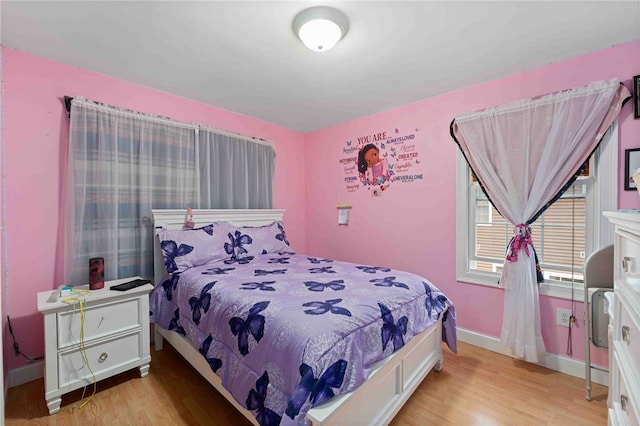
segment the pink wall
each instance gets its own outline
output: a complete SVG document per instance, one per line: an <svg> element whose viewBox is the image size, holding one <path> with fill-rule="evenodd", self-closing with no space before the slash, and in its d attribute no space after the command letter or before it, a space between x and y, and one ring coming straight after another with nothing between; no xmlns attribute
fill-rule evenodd
<svg viewBox="0 0 640 426"><path fill-rule="evenodd" d="M594 81L619 77L630 89L632 76L640 73L640 40L564 62L470 87L307 134L307 184L306 223L309 254L404 269L426 276L453 299L457 308L458 325L465 329L495 337L500 337L503 301L503 290L479 285L457 282L455 275L456 243L456 146L449 134L449 126L452 119L460 114L564 89L586 85ZM402 133L417 128L416 137L422 168L414 167L415 172L424 174L424 179L410 183L393 182L380 198L372 197L363 187L352 193L346 191L343 166L337 161L348 156L343 151L346 142L364 135L397 129ZM624 163L624 148L640 147L640 120L634 120L632 102L627 102L619 117L620 157L619 208L640 208L640 198L636 192L624 192L622 182L622 170ZM542 332L549 352L566 356L567 329L555 325L555 312L557 307L571 308L568 300L541 297ZM573 357L584 360L582 304L577 304L575 310L578 325L573 334ZM349 226L337 226L336 202L349 202L353 204ZM596 362L607 365L606 354L598 353Z"/></svg>
<svg viewBox="0 0 640 426"><path fill-rule="evenodd" d="M66 155L68 128L68 119L61 99L64 95L79 96L134 110L171 117L177 120L211 125L221 129L259 137L272 141L276 147L275 208L286 208L285 222L293 247L300 251L306 250L305 215L305 170L299 159L305 157L304 135L300 133L251 118L161 92L47 60L15 50L3 48L5 91L5 128L7 164L6 171L7 197L8 279L1 284L8 287L8 293L3 289L3 314L10 315L13 329L23 352L35 356L43 354L43 320L36 307L36 292L55 288L60 284L61 254L58 248L61 201L61 165ZM14 356L10 336L5 324L4 329L5 367L12 369L24 364L23 360Z"/></svg>
<svg viewBox="0 0 640 426"><path fill-rule="evenodd" d="M567 88L585 85L593 81L619 77L630 87L631 76L640 74L640 40L529 72L474 86L305 135L267 123L140 86L64 65L3 47L5 94L5 122L7 194L8 279L2 282L3 314L9 314L22 351L31 355L41 355L43 351L42 319L36 308L36 292L57 287L61 260L58 243L61 167L65 154L68 123L61 100L62 95L80 96L127 108L213 126L274 141L277 150L276 183L276 207L287 209L286 226L294 247L300 252L358 262L382 264L427 276L456 302L460 327L498 337L502 319L502 290L455 281L455 167L456 147L448 133L450 120L459 114ZM347 193L341 177L345 175L339 163L345 141L368 133L396 128L405 129L419 128L421 165L424 180L403 184L395 184L378 199L361 192ZM564 356L567 329L559 329L550 320L557 307L569 307L569 301L542 297L543 334L549 351ZM630 102L620 116L620 165L624 160L624 148L640 147L640 120L633 120ZM351 222L347 227L337 227L336 202L352 201ZM6 324L3 328L6 369L23 365L22 359L13 356ZM639 195L619 189L620 208L640 208ZM574 333L574 357L583 360L582 331L581 327ZM490 307L487 314L477 306Z"/></svg>

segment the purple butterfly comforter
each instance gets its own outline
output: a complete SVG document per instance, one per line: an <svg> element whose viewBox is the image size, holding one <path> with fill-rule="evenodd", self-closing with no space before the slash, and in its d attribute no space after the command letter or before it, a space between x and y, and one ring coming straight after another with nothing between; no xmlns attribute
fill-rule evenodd
<svg viewBox="0 0 640 426"><path fill-rule="evenodd" d="M372 364L399 349L413 337L428 328L443 314L443 340L456 352L455 311L451 301L426 279L414 274L390 269L314 258L296 254L264 254L253 257L208 263L174 275L156 287L151 298L151 320L162 327L185 335L207 360L212 370L220 376L223 384L241 405L254 412L260 425L306 424L305 412L335 395L355 390L368 376Z"/></svg>

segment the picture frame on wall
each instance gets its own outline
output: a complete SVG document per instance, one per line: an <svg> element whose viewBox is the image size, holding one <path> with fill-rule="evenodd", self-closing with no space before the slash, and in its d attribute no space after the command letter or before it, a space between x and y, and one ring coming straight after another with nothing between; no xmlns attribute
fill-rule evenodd
<svg viewBox="0 0 640 426"><path fill-rule="evenodd" d="M633 90L634 112L634 118L639 120L640 116L640 75L637 75L633 77Z"/></svg>
<svg viewBox="0 0 640 426"><path fill-rule="evenodd" d="M636 184L632 178L633 173L640 168L640 148L636 148L632 149L625 149L625 181L624 190L637 190Z"/></svg>

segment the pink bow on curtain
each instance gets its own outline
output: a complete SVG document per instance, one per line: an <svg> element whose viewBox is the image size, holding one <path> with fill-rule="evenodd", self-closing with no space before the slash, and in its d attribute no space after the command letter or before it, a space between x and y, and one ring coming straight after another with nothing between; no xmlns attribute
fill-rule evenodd
<svg viewBox="0 0 640 426"><path fill-rule="evenodd" d="M516 235L512 239L509 245L509 250L506 257L507 261L516 262L518 259L518 251L523 248L528 256L530 255L528 248L528 245L532 245L531 230L529 226L524 224L520 224L515 227L514 232Z"/></svg>

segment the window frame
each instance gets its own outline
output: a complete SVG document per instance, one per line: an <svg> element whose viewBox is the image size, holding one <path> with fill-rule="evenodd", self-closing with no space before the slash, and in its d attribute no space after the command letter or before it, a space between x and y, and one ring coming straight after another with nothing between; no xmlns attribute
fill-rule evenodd
<svg viewBox="0 0 640 426"><path fill-rule="evenodd" d="M605 134L590 163L590 176L582 179L593 180L592 184L587 185L587 198L585 232L585 260L597 249L613 243L614 230L612 224L602 215L603 211L617 210L618 180L618 149L619 145L618 124L617 119ZM475 232L471 218L475 218L475 208L470 196L471 174L466 161L458 147L456 158L456 236L456 280L462 282L500 288L498 282L501 274L492 272L469 270L470 248L475 246ZM583 283L570 283L546 279L540 286L539 291L541 295L572 300L583 301Z"/></svg>
<svg viewBox="0 0 640 426"><path fill-rule="evenodd" d="M489 226L492 221L492 212L491 205L488 200L482 200L484 205L482 207L487 209L487 220L483 223L478 224L478 226ZM477 211L473 213L475 213L475 217L477 218L478 217L478 213ZM477 197L473 202L477 203Z"/></svg>

